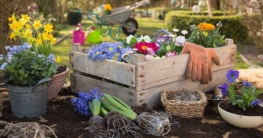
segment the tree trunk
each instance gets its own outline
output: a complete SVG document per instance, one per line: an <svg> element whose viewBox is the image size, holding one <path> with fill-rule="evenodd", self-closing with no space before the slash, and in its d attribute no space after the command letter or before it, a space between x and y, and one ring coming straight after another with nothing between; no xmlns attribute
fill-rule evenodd
<svg viewBox="0 0 263 138"><path fill-rule="evenodd" d="M213 15L211 8L210 1L211 0L206 0L207 8L208 8L209 16L212 17Z"/></svg>

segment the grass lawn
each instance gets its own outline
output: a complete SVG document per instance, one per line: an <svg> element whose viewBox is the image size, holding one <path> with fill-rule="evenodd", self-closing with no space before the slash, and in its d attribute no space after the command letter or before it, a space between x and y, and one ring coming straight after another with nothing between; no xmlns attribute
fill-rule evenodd
<svg viewBox="0 0 263 138"><path fill-rule="evenodd" d="M69 53L72 47L72 31L74 30L74 26L67 26L61 33L58 38L59 39L63 37L64 35L68 35L66 39L63 40L63 41L52 47L52 53L61 57L61 64L69 67ZM157 30L165 28L165 26L164 21L156 20L155 20L151 18L136 18L136 19L138 22L139 26L139 30L143 30L136 33L137 36L144 35L153 35ZM248 68L248 66L245 62L244 63L240 57L238 52L237 51L237 56L235 64L235 69L241 69ZM94 23L88 20L84 20L83 23L82 22L84 28L89 28L87 27L91 25ZM101 41L104 41L112 42L116 41L112 39L108 36L106 37L101 37ZM113 34L115 34L117 33L118 25L115 25L112 29ZM87 43L82 47L88 47L96 44ZM121 31L120 37L122 38L126 38L127 36L123 33ZM103 27L103 32L106 32L107 28L105 27ZM69 79L66 80L69 81Z"/></svg>

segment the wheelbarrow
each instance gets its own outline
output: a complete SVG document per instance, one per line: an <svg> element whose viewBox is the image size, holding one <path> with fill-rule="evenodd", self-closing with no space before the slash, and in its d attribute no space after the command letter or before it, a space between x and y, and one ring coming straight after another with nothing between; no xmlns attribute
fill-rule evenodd
<svg viewBox="0 0 263 138"><path fill-rule="evenodd" d="M143 0L141 1L136 3L130 6L126 6L115 8L111 11L111 14L107 15L100 16L97 14L93 12L87 12L86 16L87 14L88 19L92 20L95 24L99 26L100 34L104 37L109 35L112 39L117 40L118 40L120 34L121 28L123 32L126 36L133 35L137 32L138 26L139 28L138 23L135 19L130 17L136 8L149 4L150 4L150 1L148 0ZM118 24L119 25L118 30L116 37L113 37L112 30L112 28L114 24ZM102 30L102 26L107 26L107 30L106 33L103 33Z"/></svg>

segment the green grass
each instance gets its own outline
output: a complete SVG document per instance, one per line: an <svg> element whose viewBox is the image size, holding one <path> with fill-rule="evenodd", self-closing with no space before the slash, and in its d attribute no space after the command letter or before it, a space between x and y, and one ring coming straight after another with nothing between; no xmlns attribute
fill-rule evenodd
<svg viewBox="0 0 263 138"><path fill-rule="evenodd" d="M61 36L68 34L70 35L60 43L52 47L52 53L61 57L61 64L69 67L69 53L72 47L72 35L69 31L73 31L74 27L70 26L71 27L67 26L61 33L63 34L57 39L61 38ZM138 31L136 35L139 36L142 34L143 35L153 35L157 30L165 28L165 26L164 21L156 20L155 20L151 18L136 18L136 19L138 22L139 26L139 30L143 30L142 31ZM244 62L243 62L238 52L237 54L235 64L235 69L244 69L250 67ZM85 20L83 22L83 27L86 28L94 23L90 22L92 21ZM116 42L108 36L106 37L101 37L101 41ZM116 34L118 27L118 25L115 25L112 29L113 34ZM120 37L125 39L127 36L123 33L121 31ZM94 45L94 44L87 43L82 47L88 47ZM107 28L105 27L103 27L103 32L106 32ZM68 78L67 81L69 80Z"/></svg>

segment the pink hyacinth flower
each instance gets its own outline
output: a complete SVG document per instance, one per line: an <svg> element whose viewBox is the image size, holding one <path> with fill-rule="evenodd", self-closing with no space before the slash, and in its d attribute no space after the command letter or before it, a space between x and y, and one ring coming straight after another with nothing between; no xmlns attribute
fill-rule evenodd
<svg viewBox="0 0 263 138"><path fill-rule="evenodd" d="M169 57L176 56L178 54L174 51L175 52L170 52L170 51L166 53L165 56L165 57Z"/></svg>

